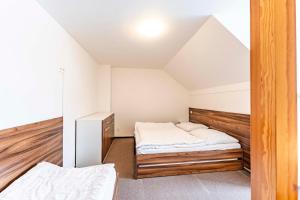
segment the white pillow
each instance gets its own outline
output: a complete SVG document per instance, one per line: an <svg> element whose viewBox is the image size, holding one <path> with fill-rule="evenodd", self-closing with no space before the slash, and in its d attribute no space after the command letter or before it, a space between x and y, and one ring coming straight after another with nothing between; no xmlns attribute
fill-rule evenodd
<svg viewBox="0 0 300 200"><path fill-rule="evenodd" d="M135 125L135 130L138 130L140 128L167 128L174 127L174 124L171 122L163 123L147 122L136 122Z"/></svg>
<svg viewBox="0 0 300 200"><path fill-rule="evenodd" d="M235 143L239 142L238 140L231 136L223 132L212 129L198 129L190 132L190 134L196 137L205 141L207 145L222 144Z"/></svg>
<svg viewBox="0 0 300 200"><path fill-rule="evenodd" d="M208 127L202 124L200 124L189 122L182 122L178 124L176 124L177 127L182 129L188 132L198 129L208 129Z"/></svg>

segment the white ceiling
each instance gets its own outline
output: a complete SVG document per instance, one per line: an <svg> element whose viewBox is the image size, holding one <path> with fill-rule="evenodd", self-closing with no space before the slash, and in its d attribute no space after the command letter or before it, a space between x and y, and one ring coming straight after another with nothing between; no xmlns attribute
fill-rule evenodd
<svg viewBox="0 0 300 200"><path fill-rule="evenodd" d="M199 31L191 38L168 64L165 69L170 74L187 88L191 90L197 90L217 86L249 81L250 77L250 53L248 49L213 16L204 23Z"/></svg>
<svg viewBox="0 0 300 200"><path fill-rule="evenodd" d="M153 0L46 0L36 0L87 50L87 51L101 63L121 67L136 67L163 68L169 61L181 48L199 29L209 15L214 14L227 26L246 47L249 43L249 1L243 0ZM159 39L151 40L143 40L132 33L135 23L146 17L157 17L162 19L168 24L168 29L165 35Z"/></svg>

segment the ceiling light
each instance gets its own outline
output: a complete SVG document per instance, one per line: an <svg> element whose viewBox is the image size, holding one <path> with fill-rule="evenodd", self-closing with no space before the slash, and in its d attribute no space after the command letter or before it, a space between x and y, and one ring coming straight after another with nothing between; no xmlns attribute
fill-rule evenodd
<svg viewBox="0 0 300 200"><path fill-rule="evenodd" d="M147 38L156 38L160 36L164 33L166 29L166 25L160 20L156 19L148 19L141 21L137 26L137 33L141 36Z"/></svg>

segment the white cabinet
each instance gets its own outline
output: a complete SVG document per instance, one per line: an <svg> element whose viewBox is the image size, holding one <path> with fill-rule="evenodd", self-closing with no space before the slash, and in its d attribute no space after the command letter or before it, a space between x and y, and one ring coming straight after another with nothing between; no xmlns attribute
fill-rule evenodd
<svg viewBox="0 0 300 200"><path fill-rule="evenodd" d="M83 167L88 166L97 165L102 163L103 153L103 142L104 134L103 129L107 124L103 122L109 121L106 119L113 119L113 113L96 113L76 120L76 167Z"/></svg>

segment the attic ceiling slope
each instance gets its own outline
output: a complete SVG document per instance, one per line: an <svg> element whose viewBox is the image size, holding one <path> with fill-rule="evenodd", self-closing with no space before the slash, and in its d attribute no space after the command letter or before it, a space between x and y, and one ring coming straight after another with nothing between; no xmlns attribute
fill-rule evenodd
<svg viewBox="0 0 300 200"><path fill-rule="evenodd" d="M191 90L197 90L217 86L249 81L250 77L250 52L241 42L218 21L215 17L211 16L203 25L199 31L190 39L170 62L166 65L165 70L188 89Z"/></svg>
<svg viewBox="0 0 300 200"><path fill-rule="evenodd" d="M37 0L58 23L68 32L94 57L102 63L107 63L113 66L152 68L163 68L168 62L181 48L199 29L208 16L212 14L219 14L220 18L229 26L234 34L236 30L243 31L243 20L247 13L241 16L241 12L247 10L244 0L184 0L121 0ZM145 40L136 36L134 31L136 23L145 18L157 18L162 20L167 25L166 30L164 35L154 40ZM233 10L243 10L240 12L231 12ZM231 21L231 19L241 19L237 21Z"/></svg>

